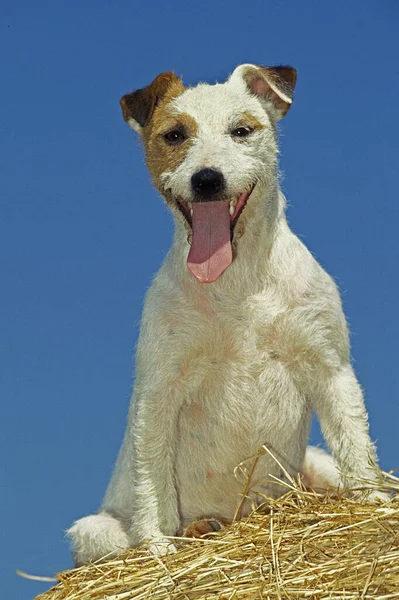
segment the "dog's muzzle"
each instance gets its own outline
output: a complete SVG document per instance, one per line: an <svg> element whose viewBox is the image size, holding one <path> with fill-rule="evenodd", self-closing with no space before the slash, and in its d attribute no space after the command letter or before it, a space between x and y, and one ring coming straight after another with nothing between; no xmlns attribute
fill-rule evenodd
<svg viewBox="0 0 399 600"><path fill-rule="evenodd" d="M246 191L234 193L231 197L227 197L227 187L225 179L222 173L216 169L207 167L200 170L193 174L191 178L192 200L186 201L180 197L176 198L178 205L193 231L190 237L190 249L187 259L187 267L197 280L202 283L213 283L229 267L233 260L232 243L234 227L255 185L251 185Z"/></svg>

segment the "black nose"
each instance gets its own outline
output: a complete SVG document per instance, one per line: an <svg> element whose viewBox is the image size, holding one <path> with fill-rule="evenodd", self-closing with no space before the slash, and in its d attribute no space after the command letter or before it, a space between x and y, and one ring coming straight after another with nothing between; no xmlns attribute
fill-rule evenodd
<svg viewBox="0 0 399 600"><path fill-rule="evenodd" d="M223 191L225 187L225 181L222 173L212 168L203 168L192 176L191 181L192 188L195 194L200 201L212 200L215 195Z"/></svg>

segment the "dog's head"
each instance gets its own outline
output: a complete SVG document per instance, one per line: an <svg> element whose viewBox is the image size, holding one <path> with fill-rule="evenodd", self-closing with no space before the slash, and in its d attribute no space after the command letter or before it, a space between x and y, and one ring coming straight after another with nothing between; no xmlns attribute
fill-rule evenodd
<svg viewBox="0 0 399 600"><path fill-rule="evenodd" d="M277 157L276 122L286 114L292 102L297 71L290 67L263 67L246 64L237 67L225 84L200 84L193 88L185 88L181 80L173 73L161 73L149 86L126 95L121 100L123 115L128 124L142 135L145 148L147 164L155 184L178 220L187 228L191 245L187 262L189 269L199 281L209 283L215 281L232 262L232 242L245 231L246 222L254 215L257 202L271 187L276 185Z"/></svg>

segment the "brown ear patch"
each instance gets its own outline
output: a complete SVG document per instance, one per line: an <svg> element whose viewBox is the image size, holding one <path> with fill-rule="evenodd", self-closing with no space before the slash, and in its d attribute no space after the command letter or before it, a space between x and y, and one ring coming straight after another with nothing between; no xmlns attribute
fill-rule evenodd
<svg viewBox="0 0 399 600"><path fill-rule="evenodd" d="M127 123L132 119L138 123L143 128L149 121L155 105L155 97L152 93L149 87L147 87L123 96L120 102L124 119Z"/></svg>
<svg viewBox="0 0 399 600"><path fill-rule="evenodd" d="M176 97L184 91L184 86L180 78L172 72L167 72L159 74L150 85L144 88L135 91L122 97L120 102L124 119L134 128L142 128L148 125L156 107L163 99L168 100Z"/></svg>
<svg viewBox="0 0 399 600"><path fill-rule="evenodd" d="M120 100L124 119L134 129L142 134L146 156L146 162L155 184L162 193L167 192L162 188L161 175L167 171L174 170L184 159L193 139L197 132L197 122L187 114L177 114L173 106L173 100L184 92L185 88L181 79L172 72L167 72L159 74L150 85L126 95ZM183 131L185 139L181 145L167 145L164 135L175 129Z"/></svg>
<svg viewBox="0 0 399 600"><path fill-rule="evenodd" d="M276 110L279 118L283 117L288 111L293 101L294 91L297 76L297 72L294 68L287 66L265 67L260 66L258 67L250 67L244 72L243 77L248 87L252 93L263 98L271 103Z"/></svg>

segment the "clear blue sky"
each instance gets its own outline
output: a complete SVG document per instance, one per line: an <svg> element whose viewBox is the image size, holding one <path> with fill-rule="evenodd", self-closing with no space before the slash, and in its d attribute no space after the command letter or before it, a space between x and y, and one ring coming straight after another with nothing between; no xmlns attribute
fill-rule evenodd
<svg viewBox="0 0 399 600"><path fill-rule="evenodd" d="M382 468L399 467L398 284L399 242L398 238L399 42L399 6L396 0L273 1L253 0L249 2L187 1L16 1L3 0L0 11L1 103L0 133L1 269L0 415L2 468L0 505L2 542L0 559L2 596L8 600L30 599L47 586L19 579L13 574L16 568L47 576L73 565L62 532L76 518L97 510L122 438L132 384L132 366L143 297L172 240L172 220L150 183L139 144L122 119L118 102L122 94L149 83L159 72L174 69L188 83L223 80L238 63L291 64L299 70L296 98L281 130L281 158L291 226L338 282L351 329L355 367L366 394L373 439L377 439ZM312 441L321 441L315 427Z"/></svg>

